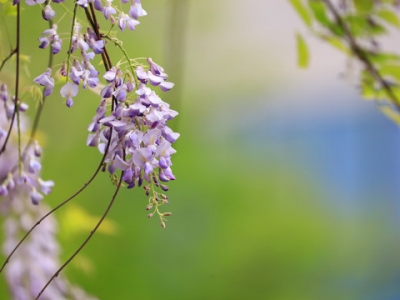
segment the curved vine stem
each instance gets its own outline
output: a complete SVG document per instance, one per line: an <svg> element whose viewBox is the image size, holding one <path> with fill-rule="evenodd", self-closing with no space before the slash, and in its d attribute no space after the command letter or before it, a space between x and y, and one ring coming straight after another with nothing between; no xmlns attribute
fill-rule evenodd
<svg viewBox="0 0 400 300"><path fill-rule="evenodd" d="M37 226L50 215L63 206L80 194L82 192L90 185L97 175L102 168L105 159L108 153L108 150L110 146L111 142L112 135L111 135L105 150L105 152L96 170L89 180L76 192L68 198L54 208L45 215L35 223L35 224L23 237L8 256L0 269L0 273L1 273L13 255L20 246L24 241Z"/></svg>
<svg viewBox="0 0 400 300"><path fill-rule="evenodd" d="M16 49L13 49L9 54L2 62L0 66L0 73L2 69L7 61L17 52Z"/></svg>
<svg viewBox="0 0 400 300"><path fill-rule="evenodd" d="M35 299L36 300L38 300L49 285L59 274L75 257L86 245L93 236L105 218L108 214L117 196L122 183L122 179L124 172L125 171L122 171L120 177L117 187L110 201L108 206L100 219L96 225L85 240L84 241L79 247L68 259L53 275L39 293Z"/></svg>

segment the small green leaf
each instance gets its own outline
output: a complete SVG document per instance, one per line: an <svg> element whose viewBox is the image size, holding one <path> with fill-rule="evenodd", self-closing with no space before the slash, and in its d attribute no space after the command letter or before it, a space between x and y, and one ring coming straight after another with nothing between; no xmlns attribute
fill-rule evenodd
<svg viewBox="0 0 400 300"><path fill-rule="evenodd" d="M384 10L380 10L377 14L377 16L384 20L388 23L396 27L400 28L400 21L397 15L397 14L392 11L387 9L382 9Z"/></svg>
<svg viewBox="0 0 400 300"><path fill-rule="evenodd" d="M379 70L380 74L385 77L390 77L398 81L400 81L400 65L388 65L381 67Z"/></svg>
<svg viewBox="0 0 400 300"><path fill-rule="evenodd" d="M289 1L292 5L298 14L302 19L307 26L310 27L312 24L312 19L309 12L303 4L301 0L289 0Z"/></svg>
<svg viewBox="0 0 400 300"><path fill-rule="evenodd" d="M368 58L372 63L381 65L388 64L399 63L400 61L400 57L399 55L394 53L390 53L386 52L387 53L367 53Z"/></svg>
<svg viewBox="0 0 400 300"><path fill-rule="evenodd" d="M327 15L326 8L325 4L321 1L311 0L309 0L309 5L317 21L321 24L327 27L329 27L333 24L332 23L328 17Z"/></svg>
<svg viewBox="0 0 400 300"><path fill-rule="evenodd" d="M377 97L377 92L372 85L366 82L361 82L361 94L364 99L369 100L375 100Z"/></svg>
<svg viewBox="0 0 400 300"><path fill-rule="evenodd" d="M305 41L302 36L298 33L296 35L297 45L298 65L301 68L307 68L309 63L309 53L307 45Z"/></svg>
<svg viewBox="0 0 400 300"><path fill-rule="evenodd" d="M361 12L370 12L374 5L374 0L353 0L354 5L357 10Z"/></svg>
<svg viewBox="0 0 400 300"><path fill-rule="evenodd" d="M400 114L396 111L391 108L391 107L384 105L382 106L378 106L382 113L386 115L387 117L397 124L400 124Z"/></svg>
<svg viewBox="0 0 400 300"><path fill-rule="evenodd" d="M321 37L334 47L339 50L343 52L348 55L351 53L351 52L341 39L335 36L323 36L325 37Z"/></svg>

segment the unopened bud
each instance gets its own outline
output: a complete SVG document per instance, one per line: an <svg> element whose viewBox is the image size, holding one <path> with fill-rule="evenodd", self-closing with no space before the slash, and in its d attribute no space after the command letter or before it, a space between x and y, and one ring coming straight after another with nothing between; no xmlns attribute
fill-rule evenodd
<svg viewBox="0 0 400 300"><path fill-rule="evenodd" d="M66 75L66 66L65 61L62 65L61 69L60 70L60 74L65 77Z"/></svg>
<svg viewBox="0 0 400 300"><path fill-rule="evenodd" d="M161 215L168 217L166 216L170 216L173 214L170 212L166 212Z"/></svg>
<svg viewBox="0 0 400 300"><path fill-rule="evenodd" d="M170 189L165 185L161 184L160 187L163 189L161 190L167 191Z"/></svg>
<svg viewBox="0 0 400 300"><path fill-rule="evenodd" d="M158 187L159 186L159 182L156 176L155 175L154 173L152 177L154 184Z"/></svg>
<svg viewBox="0 0 400 300"><path fill-rule="evenodd" d="M144 186L143 188L144 188L146 195L147 196L149 196L150 192L150 190L148 186Z"/></svg>
<svg viewBox="0 0 400 300"><path fill-rule="evenodd" d="M146 210L150 210L153 206L154 205L150 204L146 207Z"/></svg>
<svg viewBox="0 0 400 300"><path fill-rule="evenodd" d="M138 186L141 186L143 182L142 172L140 172L139 175L138 182Z"/></svg>
<svg viewBox="0 0 400 300"><path fill-rule="evenodd" d="M166 226L165 222L161 222L161 226L162 228L166 228Z"/></svg>
<svg viewBox="0 0 400 300"><path fill-rule="evenodd" d="M149 218L153 217L153 213L151 213L146 216Z"/></svg>

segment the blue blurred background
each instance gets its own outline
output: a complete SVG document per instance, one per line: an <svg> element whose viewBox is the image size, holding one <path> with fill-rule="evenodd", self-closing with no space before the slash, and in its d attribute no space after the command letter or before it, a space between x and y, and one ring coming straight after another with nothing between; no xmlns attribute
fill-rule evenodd
<svg viewBox="0 0 400 300"><path fill-rule="evenodd" d="M171 126L182 135L176 144L177 153L173 158L176 181L170 184L168 209L174 213L163 230L156 219L146 219L147 198L141 189L121 192L109 216L104 231L96 235L77 258L65 271L70 279L101 299L396 299L400 299L400 224L399 220L400 206L400 133L398 127L382 115L373 103L362 100L358 95L356 73L352 71L352 62L308 33L286 0L213 1L156 0L141 2L148 13L135 32L122 35L129 53L135 57L149 57L164 66L176 88L164 96L180 114ZM85 147L86 131L98 104L97 96L81 92L72 109L67 109L58 94L47 101L41 127L42 143L45 149L43 178L55 180L57 186L47 200L53 207L86 183L101 157L96 149ZM76 211L82 209L91 216L101 216L114 192L107 174L102 174L83 194L57 213L60 224L59 233L64 260L79 246L96 222L81 221ZM26 52L33 56L41 54L36 37L47 27L45 22L32 24L27 16L40 12L34 8L25 8L24 29L33 33L23 39ZM309 70L297 69L295 37L297 31L304 33L310 43L311 63ZM32 78L43 72L47 61L32 60Z"/></svg>

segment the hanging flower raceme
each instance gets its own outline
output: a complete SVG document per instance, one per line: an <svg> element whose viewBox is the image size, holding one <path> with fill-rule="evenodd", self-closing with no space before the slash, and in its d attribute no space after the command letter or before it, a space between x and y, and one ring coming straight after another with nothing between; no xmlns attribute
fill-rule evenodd
<svg viewBox="0 0 400 300"><path fill-rule="evenodd" d="M106 153L105 163L110 174L114 174L117 169L124 171L123 181L131 188L142 185L145 181L149 184L159 186L165 191L169 189L164 185L160 185L159 181L167 182L176 179L171 170L172 165L171 156L176 152L171 145L179 138L179 133L174 132L167 126L167 122L179 114L170 108L169 104L163 101L148 85L159 86L164 91L168 91L173 87L173 83L167 82L167 75L162 67L155 63L149 57L147 67L139 65L134 72L139 83L134 94L133 91L135 86L128 72L124 73L121 69L113 67L102 76L108 82L99 95L103 98L88 129L90 133L87 140L87 146L97 146L102 155ZM115 101L116 106L112 114L106 115L106 106L107 100ZM145 186L146 194L151 187Z"/></svg>
<svg viewBox="0 0 400 300"><path fill-rule="evenodd" d="M4 255L9 255L23 236L35 223L39 219L49 211L49 207L41 202L44 196L50 193L54 185L54 181L45 181L40 178L41 167L40 158L42 150L36 141L24 152L22 163L18 164L18 146L16 142L16 131L14 130L5 150L0 156L0 214L4 223L4 230L3 234L4 240L2 247ZM56 272L60 265L59 258L60 254L59 245L56 238L56 232L57 222L51 214L32 232L14 254L5 271L5 277L10 295L10 299L18 300L35 299L38 294L49 278ZM96 300L78 287L71 285L64 275L60 274L44 293L40 299L47 300L57 299L62 300L72 299L83 300ZM0 145L4 143L5 135L1 133L6 131L10 125L10 119L0 117ZM5 102L13 101L6 94L7 88L6 84L0 84L0 91L1 99ZM0 115L4 115L4 105L0 105ZM22 115L22 125L26 122ZM21 126L23 135L25 126Z"/></svg>

